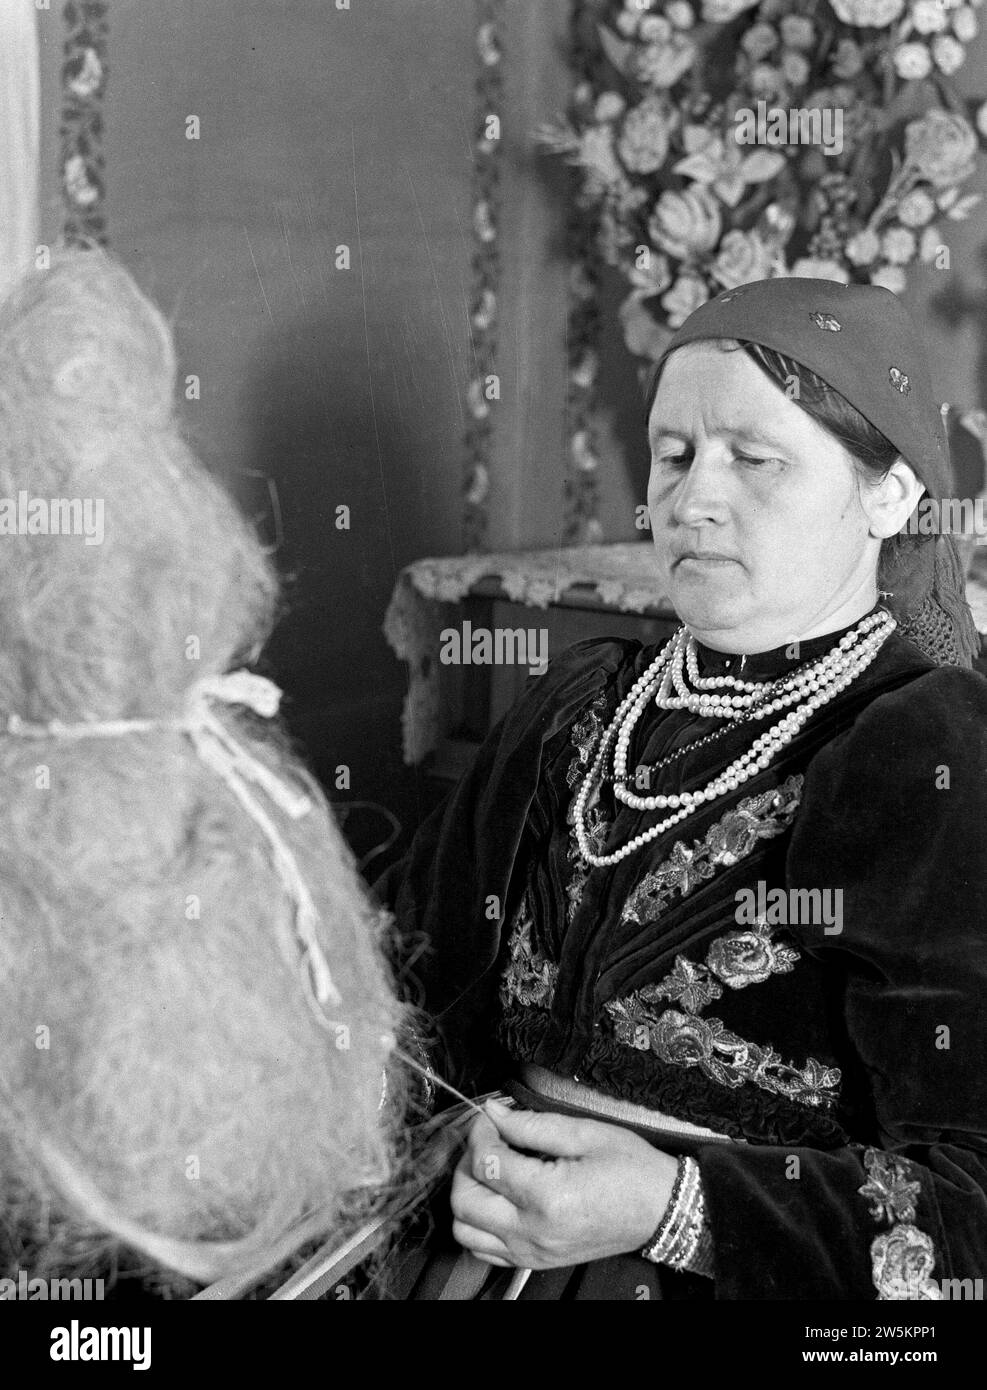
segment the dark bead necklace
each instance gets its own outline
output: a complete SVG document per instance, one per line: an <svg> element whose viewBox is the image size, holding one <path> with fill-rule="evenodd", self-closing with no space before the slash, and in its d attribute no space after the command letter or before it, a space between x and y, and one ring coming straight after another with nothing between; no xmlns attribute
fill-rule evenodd
<svg viewBox="0 0 987 1390"><path fill-rule="evenodd" d="M629 774L622 778L615 778L612 772L604 773L602 782L620 782L626 785L636 784L640 768L647 768L649 787L652 776L681 757L713 742L725 734L738 729L755 718L760 704L772 698L775 691L782 683L794 677L805 667L812 664L808 659L783 676L777 677L758 704L738 719L726 724L706 735L685 745L652 764L640 764L633 775ZM742 663L746 658L742 656Z"/></svg>
<svg viewBox="0 0 987 1390"><path fill-rule="evenodd" d="M749 712L740 719L724 725L720 728L678 749L654 763L638 765L648 769L649 785L651 776L681 757L714 741L725 734L743 726L752 716ZM603 780L612 782L619 780L625 784L634 784L637 780L637 771L617 780L612 773L606 773Z"/></svg>

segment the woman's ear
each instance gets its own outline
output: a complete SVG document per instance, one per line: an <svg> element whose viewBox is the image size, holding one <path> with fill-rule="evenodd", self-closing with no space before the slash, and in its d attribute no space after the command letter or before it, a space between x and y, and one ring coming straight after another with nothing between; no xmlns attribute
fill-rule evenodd
<svg viewBox="0 0 987 1390"><path fill-rule="evenodd" d="M902 529L925 491L925 486L917 477L912 468L900 455L878 483L865 487L861 493L861 502L869 523L869 532L871 536L881 539L889 538Z"/></svg>

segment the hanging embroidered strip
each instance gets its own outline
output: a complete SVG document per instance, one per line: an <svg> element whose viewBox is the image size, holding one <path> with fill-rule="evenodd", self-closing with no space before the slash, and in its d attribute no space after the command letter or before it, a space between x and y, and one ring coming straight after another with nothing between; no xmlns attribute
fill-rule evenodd
<svg viewBox="0 0 987 1390"><path fill-rule="evenodd" d="M64 7L63 18L67 32L62 69L61 166L64 207L64 238L69 245L92 241L105 246L108 242L105 202L105 175L103 106L107 83L108 7L104 0L70 0Z"/></svg>
<svg viewBox="0 0 987 1390"><path fill-rule="evenodd" d="M500 279L499 223L500 217L500 170L502 139L503 0L477 0L478 24L476 35L477 62L472 221L473 238L469 378L463 486L463 539L466 552L485 550L488 524L488 497L490 485L490 443L495 405L501 396L496 366Z"/></svg>

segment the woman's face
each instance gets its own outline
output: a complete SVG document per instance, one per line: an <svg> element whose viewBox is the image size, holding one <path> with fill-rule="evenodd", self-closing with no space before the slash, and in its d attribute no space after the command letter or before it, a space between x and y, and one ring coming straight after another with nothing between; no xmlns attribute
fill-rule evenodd
<svg viewBox="0 0 987 1390"><path fill-rule="evenodd" d="M695 343L676 350L665 364L648 424L652 460L647 503L666 592L679 616L708 646L734 652L763 651L851 624L874 604L880 540L871 536L854 463L841 445L777 387L742 351L728 351L714 343Z"/></svg>

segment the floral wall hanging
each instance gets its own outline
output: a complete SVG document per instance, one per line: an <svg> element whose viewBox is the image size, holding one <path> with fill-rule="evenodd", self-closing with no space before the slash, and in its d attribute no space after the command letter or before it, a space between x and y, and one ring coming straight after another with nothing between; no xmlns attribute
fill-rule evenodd
<svg viewBox="0 0 987 1390"><path fill-rule="evenodd" d="M964 98L952 80L978 30L979 0L795 0L573 0L594 21L581 29L588 47L568 118L540 131L540 139L576 166L579 210L592 227L598 257L618 270L631 288L620 311L626 345L641 358L658 358L670 333L699 305L725 288L772 275L801 275L905 289L905 268L913 262L948 264L947 223L967 216L979 198L964 191L987 133L987 101Z"/></svg>

